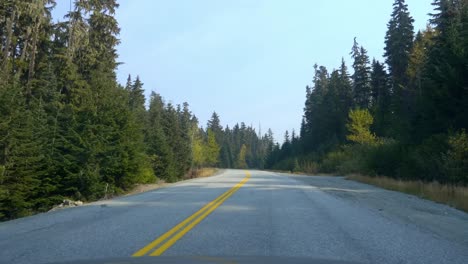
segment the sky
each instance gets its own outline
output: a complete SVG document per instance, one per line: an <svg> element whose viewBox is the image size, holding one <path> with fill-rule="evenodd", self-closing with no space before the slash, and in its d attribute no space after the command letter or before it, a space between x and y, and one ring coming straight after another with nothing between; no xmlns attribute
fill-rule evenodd
<svg viewBox="0 0 468 264"><path fill-rule="evenodd" d="M202 126L206 127L206 123L215 110L219 115L223 126L243 122L261 130L263 135L270 127L277 140L281 142L285 131L299 131L305 98L305 86L311 84L314 72L313 67L315 63L326 66L329 71L339 66L343 57L351 70L350 52L354 38L367 49L369 57L383 61L384 39L391 13L393 0L238 0L234 1L204 0L128 0L119 2L120 6L116 14L121 30L121 43L118 48L120 66L117 71L118 81L124 85L129 74L133 77L139 75L144 85L147 97L154 91L162 95L166 101L175 104L189 103L191 111L197 116ZM407 0L410 12L415 20L415 30L424 29L432 11L431 0ZM61 20L70 7L70 0L57 0L58 5L53 13L55 20Z"/></svg>

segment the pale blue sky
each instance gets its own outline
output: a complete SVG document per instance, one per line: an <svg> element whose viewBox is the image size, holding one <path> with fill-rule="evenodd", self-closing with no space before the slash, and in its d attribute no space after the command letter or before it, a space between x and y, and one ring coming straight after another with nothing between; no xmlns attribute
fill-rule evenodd
<svg viewBox="0 0 468 264"><path fill-rule="evenodd" d="M391 14L393 0L238 0L234 1L208 0L133 0L121 1L117 16L121 29L121 43L118 49L120 61L125 63L118 68L118 80L124 84L128 74L140 75L148 96L153 90L161 94L166 100L176 104L186 101L203 126L215 110L220 116L222 124L231 126L242 121L257 128L260 122L263 132L272 127L276 139L281 140L285 130L299 130L305 97L305 86L311 83L314 64L324 65L330 70L339 66L343 56L351 69L350 52L354 36L367 49L371 58L382 59L386 26ZM432 0L406 0L415 21L415 30L424 29L430 14ZM69 0L57 0L58 6L54 14L57 20L69 9Z"/></svg>

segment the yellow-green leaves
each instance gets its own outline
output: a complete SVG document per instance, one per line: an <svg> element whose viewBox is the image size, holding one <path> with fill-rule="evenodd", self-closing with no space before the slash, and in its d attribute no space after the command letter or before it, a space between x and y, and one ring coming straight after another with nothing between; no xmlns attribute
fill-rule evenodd
<svg viewBox="0 0 468 264"><path fill-rule="evenodd" d="M210 129L208 129L208 135L207 144L205 152L206 158L206 163L211 166L215 166L218 163L219 159L220 147L216 140L214 132Z"/></svg>
<svg viewBox="0 0 468 264"><path fill-rule="evenodd" d="M247 148L245 144L243 144L240 150L237 163L237 167L242 169L246 169L248 167L246 161Z"/></svg>
<svg viewBox="0 0 468 264"><path fill-rule="evenodd" d="M346 125L350 133L347 137L348 140L361 144L371 144L376 142L376 136L370 131L370 127L373 123L373 117L367 109L362 110L360 109L356 109L354 110L350 110L349 115L350 122Z"/></svg>
<svg viewBox="0 0 468 264"><path fill-rule="evenodd" d="M192 143L192 152L193 164L198 168L204 165L206 158L205 160L204 149L204 144L203 139L198 136L196 137L195 137Z"/></svg>

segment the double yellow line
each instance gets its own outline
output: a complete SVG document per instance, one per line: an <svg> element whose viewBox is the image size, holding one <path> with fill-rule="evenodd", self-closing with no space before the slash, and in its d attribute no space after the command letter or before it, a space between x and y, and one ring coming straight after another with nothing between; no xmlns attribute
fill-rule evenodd
<svg viewBox="0 0 468 264"><path fill-rule="evenodd" d="M162 254L199 223L231 196L247 182L251 176L250 172L246 172L246 177L229 190L224 193L206 205L189 217L162 235L141 249L136 252L131 256L136 257L140 257L145 255L152 250L155 250L148 255L153 256L159 256ZM161 245L159 244L164 243Z"/></svg>

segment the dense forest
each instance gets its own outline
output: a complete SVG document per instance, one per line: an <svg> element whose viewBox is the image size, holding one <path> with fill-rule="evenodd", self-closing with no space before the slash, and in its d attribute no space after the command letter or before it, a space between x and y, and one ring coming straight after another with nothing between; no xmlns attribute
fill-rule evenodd
<svg viewBox="0 0 468 264"><path fill-rule="evenodd" d="M351 51L353 74L349 72L344 60L338 68L329 72L325 67L316 65L312 85L306 87L306 98L300 134L289 136L287 131L282 146L276 145L267 161L268 168L297 171L339 173L358 173L371 176L382 175L398 179L432 181L453 185L468 185L468 179L468 77L468 0L433 0L434 10L426 29L414 33L413 19L404 0L395 0L385 39L385 62L370 59L366 49L354 39Z"/></svg>
<svg viewBox="0 0 468 264"><path fill-rule="evenodd" d="M61 22L52 23L51 11L56 4L54 0L5 0L0 3L0 220L7 220L47 210L67 197L89 201L120 193L131 188L138 183L149 183L161 179L171 182L193 175L195 169L207 166L216 166L230 168L264 167L265 156L273 149L273 138L271 132L260 137L254 129L242 123L231 128L221 126L219 117L215 112L205 128L201 128L197 119L191 112L187 103L176 105L166 101L154 91L146 101L142 79L129 77L126 85L120 85L116 80L118 34L120 30L114 15L118 5L115 0L74 0L74 7Z"/></svg>
<svg viewBox="0 0 468 264"><path fill-rule="evenodd" d="M323 66L315 65L312 84L307 86L303 118L300 131L285 132L283 144L275 143L270 129L265 135L242 122L232 127L222 125L218 114L214 112L207 124L200 124L196 116L190 111L188 103L173 104L154 91L146 99L143 80L129 76L126 84L119 84L115 78L118 65L119 26L115 18L116 0L75 0L73 8L62 21L53 23L51 14L56 0L4 0L0 5L0 220L7 220L47 210L65 198L91 201L121 193L140 183L151 183L160 179L170 182L193 176L198 169L205 167L274 169L314 173L319 172L347 174L383 175L400 179L431 181L456 185L468 185L468 0L434 0L434 11L426 29L415 33L413 21L404 0L395 0L385 39L385 62L371 60L366 49L355 38L350 53L353 62L350 71L343 58L341 65L330 72Z"/></svg>

